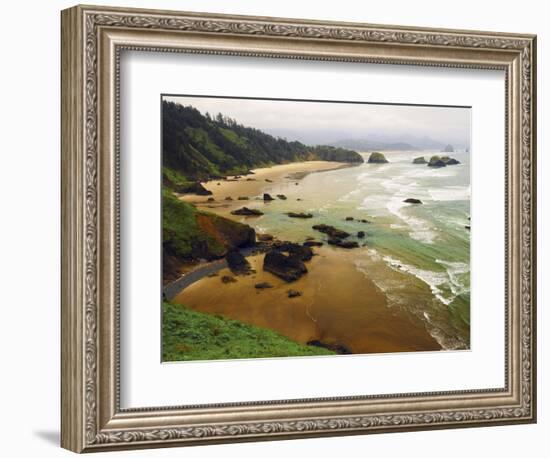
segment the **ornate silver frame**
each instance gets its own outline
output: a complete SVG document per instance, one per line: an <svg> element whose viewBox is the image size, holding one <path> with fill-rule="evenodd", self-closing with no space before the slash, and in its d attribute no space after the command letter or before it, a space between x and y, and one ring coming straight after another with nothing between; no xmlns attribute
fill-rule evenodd
<svg viewBox="0 0 550 458"><path fill-rule="evenodd" d="M62 403L61 446L76 452L290 438L535 422L536 416L536 328L535 324L536 284L536 161L536 67L536 36L526 35L282 19L83 6L78 6L62 11ZM356 62L365 62L505 70L506 74L506 209L506 343L505 385L504 389L257 402L251 403L122 410L119 405L118 342L118 118L119 56L123 49L162 52L183 52Z"/></svg>

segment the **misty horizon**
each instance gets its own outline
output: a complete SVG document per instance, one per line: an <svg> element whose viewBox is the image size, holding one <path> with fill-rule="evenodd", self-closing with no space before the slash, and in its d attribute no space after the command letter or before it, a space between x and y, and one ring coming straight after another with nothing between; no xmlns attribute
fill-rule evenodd
<svg viewBox="0 0 550 458"><path fill-rule="evenodd" d="M274 136L311 145L320 144L336 144L348 141L364 141L384 143L405 143L422 150L436 149L448 144L464 149L470 147L470 107L456 107L395 105L363 103L329 102L226 98L182 96L162 96L163 100L194 107L204 115L208 114L213 118L219 113L247 127L253 127Z"/></svg>

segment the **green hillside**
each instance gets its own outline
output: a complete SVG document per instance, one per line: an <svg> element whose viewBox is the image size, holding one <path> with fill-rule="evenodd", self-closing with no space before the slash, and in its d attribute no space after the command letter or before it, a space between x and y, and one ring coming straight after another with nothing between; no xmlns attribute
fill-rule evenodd
<svg viewBox="0 0 550 458"><path fill-rule="evenodd" d="M176 198L170 190L163 188L162 197L162 215L163 279L164 283L174 280L181 275L180 271L183 264L196 262L200 259L214 260L225 256L229 250L255 244L255 231L250 226L207 212L197 210L194 206Z"/></svg>
<svg viewBox="0 0 550 458"><path fill-rule="evenodd" d="M217 316L210 315L191 310L181 305L163 302L163 330L162 357L163 361L176 361L257 358L295 356L334 355L335 353L324 348L299 344L273 331Z"/></svg>
<svg viewBox="0 0 550 458"><path fill-rule="evenodd" d="M290 141L272 136L254 128L246 127L219 113L215 118L203 115L195 108L165 101L162 105L163 127L162 137L164 170L176 172L190 182L228 175L245 173L252 168L290 162L310 160L323 160L356 163L364 162L362 158L356 151L330 146L308 146L296 141Z"/></svg>

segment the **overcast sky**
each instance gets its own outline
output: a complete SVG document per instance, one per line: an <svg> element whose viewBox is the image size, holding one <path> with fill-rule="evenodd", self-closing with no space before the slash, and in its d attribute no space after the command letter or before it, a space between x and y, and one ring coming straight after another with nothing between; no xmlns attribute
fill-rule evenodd
<svg viewBox="0 0 550 458"><path fill-rule="evenodd" d="M234 119L245 126L254 127L272 134L307 143L327 143L345 139L368 138L372 140L389 142L398 141L409 141L413 138L427 137L443 143L450 143L456 146L469 147L470 139L470 108L422 107L402 105L389 105L311 102L210 98L201 97L171 96L164 99L186 105L191 105L204 114L208 112L211 116L221 113Z"/></svg>

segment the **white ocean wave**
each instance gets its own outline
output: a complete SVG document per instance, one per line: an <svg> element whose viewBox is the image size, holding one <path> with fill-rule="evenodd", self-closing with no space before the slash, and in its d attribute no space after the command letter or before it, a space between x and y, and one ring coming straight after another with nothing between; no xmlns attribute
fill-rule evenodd
<svg viewBox="0 0 550 458"><path fill-rule="evenodd" d="M389 212L396 216L409 226L412 231L408 234L414 239L425 243L432 244L437 236L435 229L428 221L419 218L408 214L404 211L404 207L410 206L410 204L404 203L404 195L398 194L391 198L389 202L386 205Z"/></svg>
<svg viewBox="0 0 550 458"><path fill-rule="evenodd" d="M454 298L454 296L450 297L446 296L444 292L440 287L443 285L448 284L449 278L446 272L436 272L422 269L409 265L405 264L400 261L389 256L384 256L383 258L389 266L395 269L409 273L427 284L430 288L433 295L446 305L450 304Z"/></svg>
<svg viewBox="0 0 550 458"><path fill-rule="evenodd" d="M470 272L470 268L469 264L464 263L460 262L449 262L438 259L436 259L436 262L442 265L446 268L450 283L451 290L455 297L470 290L468 289L470 288L460 281L459 276Z"/></svg>
<svg viewBox="0 0 550 458"><path fill-rule="evenodd" d="M361 193L361 189L356 189L346 194L338 199L338 202L344 202L352 200L352 198L360 194Z"/></svg>
<svg viewBox="0 0 550 458"><path fill-rule="evenodd" d="M426 177L435 178L447 178L456 176L459 172L459 165L455 166L442 168L436 168L424 166L417 166L410 170L404 173L404 176L412 178L422 178Z"/></svg>
<svg viewBox="0 0 550 458"><path fill-rule="evenodd" d="M434 201L457 201L470 200L471 191L470 186L447 186L440 188L432 188L428 189L428 192Z"/></svg>

